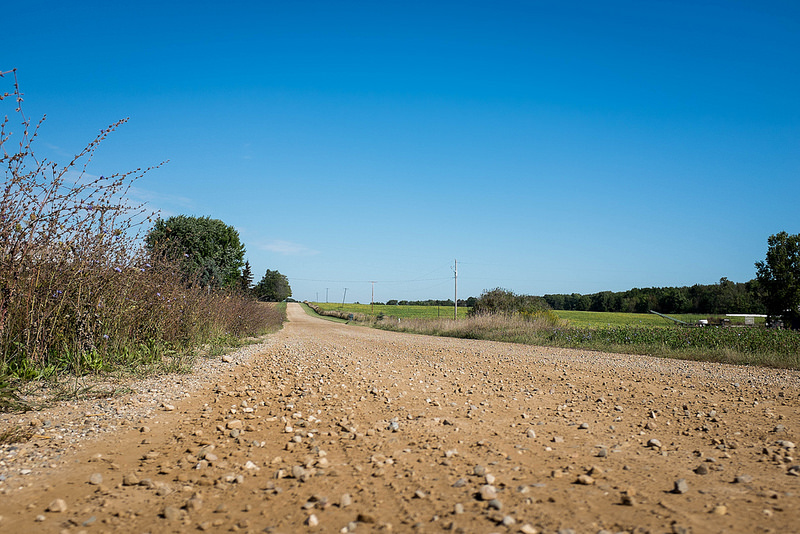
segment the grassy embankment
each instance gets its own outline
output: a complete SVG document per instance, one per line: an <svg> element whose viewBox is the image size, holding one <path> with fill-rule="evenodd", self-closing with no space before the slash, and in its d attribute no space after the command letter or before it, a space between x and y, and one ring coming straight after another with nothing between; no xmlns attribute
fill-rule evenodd
<svg viewBox="0 0 800 534"><path fill-rule="evenodd" d="M132 205L127 194L134 181L150 169L100 176L89 174L86 169L100 143L124 121L106 127L83 151L64 166L34 157L32 145L39 129L21 113L19 87L14 83L12 95L0 100L12 107L0 126L0 161L4 170L4 188L0 196L0 411L32 408L27 395L40 386L47 386L63 399L87 392L84 376L163 373L190 370L194 358L201 354L214 355L281 326L286 310L261 303L238 292L202 288L176 266L143 249L142 235L154 218L141 206ZM16 117L12 135L9 116Z"/></svg>
<svg viewBox="0 0 800 534"><path fill-rule="evenodd" d="M395 317L400 317L400 321L391 319L387 313L382 320L364 313L363 306L344 305L343 313L359 310L363 317L362 321L381 329L445 336L621 353L644 354L665 357L792 369L800 369L800 333L783 330L772 330L761 327L688 327L676 325L654 314L639 314L557 311L528 318L496 316L467 318L458 320L431 318L432 310L419 310L422 306L397 306ZM694 315L676 315L672 316L689 323L709 317ZM324 308L339 308L337 304L318 304ZM743 318L733 318L732 324L742 323Z"/></svg>

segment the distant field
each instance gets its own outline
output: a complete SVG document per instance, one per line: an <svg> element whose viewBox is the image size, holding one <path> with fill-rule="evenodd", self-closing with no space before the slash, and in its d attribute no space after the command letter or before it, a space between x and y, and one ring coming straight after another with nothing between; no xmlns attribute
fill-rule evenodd
<svg viewBox="0 0 800 534"><path fill-rule="evenodd" d="M673 326L673 322L654 314L644 314L608 312L569 311L557 310L555 312L560 318L568 320L571 326L586 328L593 327L616 326ZM695 323L699 320L706 319L713 316L696 314L667 314L671 317L689 323ZM744 317L731 317L731 324L744 324ZM764 325L764 318L756 318L756 324ZM715 316L722 318L723 316Z"/></svg>
<svg viewBox="0 0 800 534"><path fill-rule="evenodd" d="M595 328L611 326L673 326L673 322L654 314L644 314L609 312L572 311L554 310L559 317L568 321L570 326L585 328ZM440 306L386 305L375 305L373 310L370 304L334 303L312 303L324 310L338 310L376 316L382 313L386 316L392 316L402 318L420 318L424 319L447 318L453 318L453 307ZM687 314L675 314L669 316L690 323L694 323L701 319L708 319L709 315ZM470 308L464 307L458 307L458 318L465 318ZM741 317L732 317L731 324L743 324L745 320ZM764 318L756 318L756 324L764 325Z"/></svg>
<svg viewBox="0 0 800 534"><path fill-rule="evenodd" d="M341 303L312 303L325 311L336 310L377 316L382 313L386 316L392 316L402 318L453 318L453 307L441 306L386 305L374 305L374 311L372 306L368 304L357 304L345 303L343 307ZM465 318L468 312L469 308L465 307L458 307L458 318Z"/></svg>

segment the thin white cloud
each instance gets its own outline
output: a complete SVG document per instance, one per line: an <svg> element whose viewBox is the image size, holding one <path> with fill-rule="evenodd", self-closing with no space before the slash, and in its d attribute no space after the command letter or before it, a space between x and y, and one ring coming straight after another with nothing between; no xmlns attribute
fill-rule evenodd
<svg viewBox="0 0 800 534"><path fill-rule="evenodd" d="M274 240L268 242L259 244L258 248L268 251L288 256L311 256L320 253L303 245L281 240Z"/></svg>

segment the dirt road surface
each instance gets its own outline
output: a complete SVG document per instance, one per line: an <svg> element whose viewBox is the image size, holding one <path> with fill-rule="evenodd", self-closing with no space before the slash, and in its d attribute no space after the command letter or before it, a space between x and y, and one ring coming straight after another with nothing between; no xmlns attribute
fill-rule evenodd
<svg viewBox="0 0 800 534"><path fill-rule="evenodd" d="M121 399L94 402L99 413L80 413L81 407L7 417L4 421L35 425L38 435L28 443L4 448L0 457L0 531L5 533L52 532L400 532L645 533L800 532L800 460L795 445L800 435L800 373L393 333L312 319L297 304L289 304L287 326L245 357L226 359L219 371L192 383L172 378L181 399L157 403L139 417L124 410L147 404L147 390ZM44 427L68 428L58 416L101 429L73 441Z"/></svg>

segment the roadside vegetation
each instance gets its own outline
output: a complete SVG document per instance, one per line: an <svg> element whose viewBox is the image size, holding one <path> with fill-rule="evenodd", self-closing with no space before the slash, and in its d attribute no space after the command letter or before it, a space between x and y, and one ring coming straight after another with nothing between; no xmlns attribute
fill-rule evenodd
<svg viewBox="0 0 800 534"><path fill-rule="evenodd" d="M197 354L212 354L279 327L285 312L278 307L261 302L240 287L238 274L244 249L226 227L208 219L232 244L234 268L181 247L180 241L165 239L162 247L158 238L170 235L171 227L139 205L131 205L128 192L134 181L158 166L122 173L90 174L90 161L103 140L127 121L123 120L104 128L82 151L63 165L34 156L33 144L44 121L32 122L25 116L15 70L0 74L13 78L13 89L0 98L10 109L0 127L0 160L5 174L0 209L0 411L27 408L23 393L39 385L73 381L73 391L79 391L78 380L88 375L187 371ZM148 240L142 235L152 226ZM221 256L231 257L226 248Z"/></svg>
<svg viewBox="0 0 800 534"><path fill-rule="evenodd" d="M452 320L452 308L450 318L438 318L424 315L421 310L408 310L420 314L416 317L411 315L369 314L369 306L345 304L342 309L331 311L343 317L354 312L354 322L388 330L433 335L618 353L641 354L663 357L791 369L800 369L800 331L763 328L763 318L760 326L743 327L741 318L734 318L729 327L708 326L704 327L681 326L654 314L640 314L553 310L536 297L520 296L499 288L486 292L477 299L477 304L456 321ZM721 317L686 314L674 317L693 324L699 319L721 319Z"/></svg>

